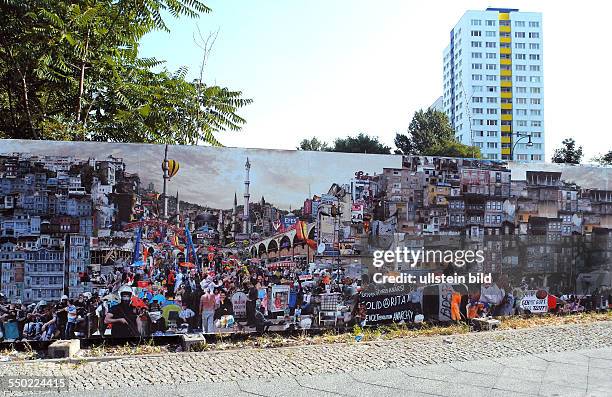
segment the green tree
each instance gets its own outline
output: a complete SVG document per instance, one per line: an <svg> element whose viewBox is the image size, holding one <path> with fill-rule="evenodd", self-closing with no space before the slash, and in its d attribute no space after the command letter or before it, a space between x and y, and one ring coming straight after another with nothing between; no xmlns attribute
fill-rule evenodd
<svg viewBox="0 0 612 397"><path fill-rule="evenodd" d="M431 108L426 110L420 110L415 113L411 122L408 128L407 134L396 134L394 142L397 148L395 152L398 154L413 155L423 155L457 157L467 157L480 158L480 148L462 144L456 141L453 129L450 125L446 114Z"/></svg>
<svg viewBox="0 0 612 397"><path fill-rule="evenodd" d="M481 153L479 148L475 146L464 145L454 139L449 140L445 140L427 149L423 154L429 156L451 157L472 158L481 158Z"/></svg>
<svg viewBox="0 0 612 397"><path fill-rule="evenodd" d="M186 70L182 69L174 74L166 70L156 73L151 70L164 62L154 59L143 59L138 56L139 41L147 33L154 30L169 30L161 14L166 11L175 17L196 17L211 10L199 0L80 0L68 1L46 0L2 0L0 4L0 85L0 135L11 138L100 140L105 141L195 143L201 140L218 145L215 132L239 129L245 121L236 112L251 101L240 97L242 92L216 86L208 86L200 80L189 82L185 80Z"/></svg>
<svg viewBox="0 0 612 397"><path fill-rule="evenodd" d="M611 150L607 153L593 158L593 161L600 164L601 165L612 165L612 150Z"/></svg>
<svg viewBox="0 0 612 397"><path fill-rule="evenodd" d="M391 147L387 146L380 142L378 137L370 136L360 132L356 137L347 136L346 138L338 138L334 140L334 145L328 150L334 152L358 153L381 154L391 154Z"/></svg>
<svg viewBox="0 0 612 397"><path fill-rule="evenodd" d="M325 151L329 150L329 146L326 142L322 141L315 137L310 138L312 139L303 139L299 145L296 149L298 150L313 151Z"/></svg>
<svg viewBox="0 0 612 397"><path fill-rule="evenodd" d="M576 146L576 142L573 138L569 138L562 141L562 147L555 150L551 160L554 163L575 164L579 164L583 156L583 151L582 146Z"/></svg>

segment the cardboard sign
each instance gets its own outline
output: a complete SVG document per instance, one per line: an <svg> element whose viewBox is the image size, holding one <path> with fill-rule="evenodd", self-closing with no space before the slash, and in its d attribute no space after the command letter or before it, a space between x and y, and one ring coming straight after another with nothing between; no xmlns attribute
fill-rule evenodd
<svg viewBox="0 0 612 397"><path fill-rule="evenodd" d="M547 297L543 299L538 299L536 296L536 290L529 290L524 292L525 294L522 299L520 305L521 309L526 310L532 313L548 313L548 301Z"/></svg>
<svg viewBox="0 0 612 397"><path fill-rule="evenodd" d="M234 314L236 318L246 318L246 311L247 295L242 292L237 292L232 295L231 300L233 306Z"/></svg>

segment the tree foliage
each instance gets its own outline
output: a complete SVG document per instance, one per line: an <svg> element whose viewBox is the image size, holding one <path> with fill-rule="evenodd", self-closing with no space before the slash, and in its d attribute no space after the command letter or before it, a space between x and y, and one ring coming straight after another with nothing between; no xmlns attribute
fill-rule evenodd
<svg viewBox="0 0 612 397"><path fill-rule="evenodd" d="M145 34L154 30L169 30L161 14L167 12L176 17L196 17L211 10L201 0L77 0L69 1L47 0L1 0L0 8L0 135L10 138L90 140L136 142L195 143L202 141L217 145L216 132L238 130L246 122L236 112L252 100L242 98L242 92L216 86L209 86L201 81L186 81L186 70L153 72L153 68L162 65L162 60L138 57L139 42Z"/></svg>
<svg viewBox="0 0 612 397"><path fill-rule="evenodd" d="M424 110L420 110L415 113L411 122L408 128L407 134L396 134L394 142L397 148L396 153L408 155L423 155L457 157L467 157L480 158L480 149L473 146L465 145L457 141L455 137L454 132L450 125L447 117L444 113L431 108Z"/></svg>
<svg viewBox="0 0 612 397"><path fill-rule="evenodd" d="M593 157L593 161L601 165L612 165L612 150L611 150L606 153L601 155L594 158Z"/></svg>
<svg viewBox="0 0 612 397"><path fill-rule="evenodd" d="M334 152L358 153L379 154L391 154L391 147L387 146L380 142L378 137L368 135L360 132L356 137L347 136L346 138L338 138L334 140L334 145L328 150Z"/></svg>
<svg viewBox="0 0 612 397"><path fill-rule="evenodd" d="M583 151L582 146L576 146L576 141L572 138L567 138L562 141L562 147L555 150L551 160L554 163L575 164L579 164L583 156Z"/></svg>
<svg viewBox="0 0 612 397"><path fill-rule="evenodd" d="M391 154L391 147L387 146L380 142L378 137L367 135L369 134L360 133L354 137L348 136L345 138L336 138L331 146L326 142L322 141L315 137L308 139L303 139L297 148L298 150L319 151L354 153L385 154Z"/></svg>
<svg viewBox="0 0 612 397"><path fill-rule="evenodd" d="M298 150L313 151L326 151L330 148L326 142L322 141L315 137L310 138L312 139L303 139L299 145L296 149Z"/></svg>

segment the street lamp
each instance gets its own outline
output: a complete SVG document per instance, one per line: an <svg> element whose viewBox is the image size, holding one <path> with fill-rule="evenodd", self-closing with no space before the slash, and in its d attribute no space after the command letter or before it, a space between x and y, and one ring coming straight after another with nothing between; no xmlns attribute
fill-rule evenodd
<svg viewBox="0 0 612 397"><path fill-rule="evenodd" d="M512 145L510 156L512 161L514 161L514 152L515 148L520 141L526 138L528 138L528 143L527 141L526 147L533 147L532 137L532 133L522 133L518 132L515 134L519 139L515 140L517 141Z"/></svg>

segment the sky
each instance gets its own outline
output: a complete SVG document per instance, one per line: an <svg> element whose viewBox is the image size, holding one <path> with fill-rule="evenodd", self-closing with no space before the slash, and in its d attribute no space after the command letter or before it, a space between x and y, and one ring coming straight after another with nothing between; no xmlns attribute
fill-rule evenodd
<svg viewBox="0 0 612 397"><path fill-rule="evenodd" d="M141 56L153 56L166 61L170 71L186 65L192 78L198 74L202 51L194 44L193 35L198 25L203 34L219 32L205 72L205 81L241 91L255 102L240 112L248 121L242 131L219 134L219 139L225 146L285 149L295 149L301 139L316 136L327 141L361 132L377 136L386 144L392 145L396 132L405 132L415 111L430 106L442 93L442 51L448 43L449 31L467 9L483 10L488 7L506 7L542 13L546 151L547 161L564 138L574 137L584 148L586 162L598 154L612 149L612 134L601 116L608 113L607 96L612 90L612 79L608 78L609 59L607 39L612 3L603 1L582 6L576 2L546 1L439 1L383 0L374 2L362 0L258 0L210 0L205 3L213 10L196 20L167 18L171 33L153 32L144 37L141 47Z"/></svg>
<svg viewBox="0 0 612 397"><path fill-rule="evenodd" d="M220 209L231 209L236 192L239 204L243 203L245 172L245 163L248 156L251 165L250 172L250 186L251 202L257 202L263 197L278 208L289 210L301 208L306 198L326 193L333 183L347 184L358 170L371 175L382 173L384 167L401 168L402 157L397 155L384 155L231 148L217 148L197 146L169 146L168 158L180 162L179 172L168 182L167 194L174 196L178 190L180 200ZM70 156L84 160L91 158L102 160L110 155L124 159L127 173L137 173L140 177L142 186L146 188L151 181L160 192L163 184L161 167L164 145L85 142L40 141L18 140L0 140L0 153L27 153L35 155ZM512 180L525 180L525 170L542 170L562 172L562 178L568 182L575 182L584 188L612 189L612 169L605 167L567 166L556 164L532 164L510 163Z"/></svg>

